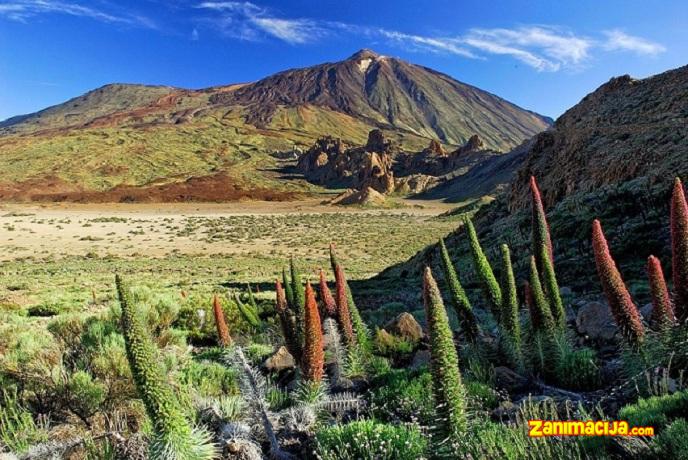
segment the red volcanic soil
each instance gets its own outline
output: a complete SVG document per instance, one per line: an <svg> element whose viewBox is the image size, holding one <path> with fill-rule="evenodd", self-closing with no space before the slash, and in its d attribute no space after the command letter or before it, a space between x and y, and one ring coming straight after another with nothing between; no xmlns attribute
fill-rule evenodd
<svg viewBox="0 0 688 460"><path fill-rule="evenodd" d="M119 202L145 203L166 202L220 202L247 199L266 201L290 201L302 197L298 192L283 192L262 188L246 189L222 172L213 175L189 178L185 181L139 187L126 185L121 185L105 191L86 190L80 187L67 183L56 177L47 177L11 184L0 184L0 201L23 202L31 201L38 202L114 203Z"/></svg>

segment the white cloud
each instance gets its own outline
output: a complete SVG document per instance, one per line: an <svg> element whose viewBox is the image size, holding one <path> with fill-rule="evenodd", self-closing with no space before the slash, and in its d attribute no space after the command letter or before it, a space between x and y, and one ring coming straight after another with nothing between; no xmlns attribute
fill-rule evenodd
<svg viewBox="0 0 688 460"><path fill-rule="evenodd" d="M249 2L205 2L198 4L197 8L216 11L220 13L220 19L213 23L227 35L246 40L260 40L262 35L266 34L291 44L301 44L314 41L327 34L324 24L314 20L302 18L289 19L276 17L267 10Z"/></svg>
<svg viewBox="0 0 688 460"><path fill-rule="evenodd" d="M0 4L0 15L12 20L23 22L27 22L30 18L43 14L65 14L73 16L88 18L107 23L116 23L148 28L157 28L155 23L148 18L139 15L111 13L76 3L56 0L14 0Z"/></svg>
<svg viewBox="0 0 688 460"><path fill-rule="evenodd" d="M643 55L657 55L667 50L663 45L645 39L640 37L629 35L618 29L606 31L604 33L607 37L607 41L603 44L604 49L611 51L628 51Z"/></svg>
<svg viewBox="0 0 688 460"><path fill-rule="evenodd" d="M462 46L460 40L453 38L436 38L410 34L382 29L375 30L379 35L403 44L410 44L422 49L425 49L434 52L445 52L470 58L474 58L477 56L468 49Z"/></svg>
<svg viewBox="0 0 688 460"><path fill-rule="evenodd" d="M326 36L364 36L384 41L407 50L449 54L474 59L485 59L491 55L509 56L539 71L555 72L564 69L577 69L585 66L595 51L627 51L648 55L653 55L665 51L663 46L644 39L626 34L618 30L605 31L606 40L579 35L561 27L545 25L533 25L510 28L473 28L464 33L451 36L437 36L416 34L376 27L306 18L282 18L273 11L250 2L221 2L205 1L195 7L211 11L218 15L206 19L228 36L248 40L259 40L269 36L291 44L302 44L317 41Z"/></svg>
<svg viewBox="0 0 688 460"><path fill-rule="evenodd" d="M590 57L589 51L595 43L592 39L581 37L554 27L536 26L529 26L512 29L499 28L495 29L471 29L464 39L466 44L488 53L495 54L509 55L541 71L555 71L564 66L573 67L580 65Z"/></svg>

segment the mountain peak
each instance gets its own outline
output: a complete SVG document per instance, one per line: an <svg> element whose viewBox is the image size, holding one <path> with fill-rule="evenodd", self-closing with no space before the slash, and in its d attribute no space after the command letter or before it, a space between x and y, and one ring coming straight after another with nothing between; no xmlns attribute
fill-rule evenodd
<svg viewBox="0 0 688 460"><path fill-rule="evenodd" d="M367 48L363 48L352 55L347 60L354 61L359 61L365 59L375 59L381 56L373 51Z"/></svg>

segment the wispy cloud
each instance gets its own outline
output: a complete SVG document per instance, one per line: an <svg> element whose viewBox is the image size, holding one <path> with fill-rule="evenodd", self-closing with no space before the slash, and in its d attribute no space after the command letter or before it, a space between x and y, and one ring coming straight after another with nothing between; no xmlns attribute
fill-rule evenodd
<svg viewBox="0 0 688 460"><path fill-rule="evenodd" d="M640 37L629 35L618 29L606 31L603 33L607 36L607 40L604 44L604 49L611 51L629 51L637 53L637 54L654 56L666 51L666 48L662 45Z"/></svg>
<svg viewBox="0 0 688 460"><path fill-rule="evenodd" d="M265 34L292 44L302 44L314 41L327 35L325 24L311 19L303 18L290 19L277 17L268 10L260 7L250 2L203 2L196 8L218 11L221 15L220 20L215 23L223 33L241 39L254 41L260 39Z"/></svg>
<svg viewBox="0 0 688 460"><path fill-rule="evenodd" d="M464 46L464 42L456 38L437 38L403 33L396 31L391 31L384 29L371 29L377 34L400 44L407 45L411 45L418 49L427 50L433 52L445 52L456 55L472 58L477 57L471 50Z"/></svg>
<svg viewBox="0 0 688 460"><path fill-rule="evenodd" d="M88 18L102 22L149 28L157 28L155 22L148 18L143 16L122 11L114 12L110 12L81 4L72 2L56 0L11 0L0 3L0 16L14 21L27 22L32 18L40 15L49 14L64 14L79 17Z"/></svg>
<svg viewBox="0 0 688 460"><path fill-rule="evenodd" d="M639 37L629 35L619 30L604 31L597 37L584 36L562 27L547 25L527 25L511 28L473 28L456 35L426 35L411 33L371 26L304 18L286 18L271 9L262 7L247 1L227 1L221 2L205 1L195 7L214 13L207 20L226 35L239 39L255 41L271 37L293 44L303 44L317 41L327 37L365 36L384 41L407 50L449 54L472 59L486 59L491 55L509 56L539 71L557 71L563 69L577 69L585 66L597 51L622 51L653 56L666 50L663 46Z"/></svg>
<svg viewBox="0 0 688 460"><path fill-rule="evenodd" d="M493 29L473 29L462 39L467 45L491 54L509 55L538 70L545 71L557 71L563 66L576 67L589 58L589 50L594 44L593 40L585 37L577 36L571 32L552 27L540 26L528 26L514 29L497 28Z"/></svg>

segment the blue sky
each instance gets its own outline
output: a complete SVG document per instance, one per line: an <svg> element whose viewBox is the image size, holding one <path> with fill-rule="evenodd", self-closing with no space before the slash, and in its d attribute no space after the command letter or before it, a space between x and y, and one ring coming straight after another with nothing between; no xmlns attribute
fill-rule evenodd
<svg viewBox="0 0 688 460"><path fill-rule="evenodd" d="M459 80L497 94L521 106L555 118L610 77L623 74L643 77L688 64L688 8L685 1L503 1L419 1L301 0L238 2L174 0L0 0L0 119L41 109L110 82L162 84L193 88L255 80L280 70L342 59L364 47L442 71Z"/></svg>

